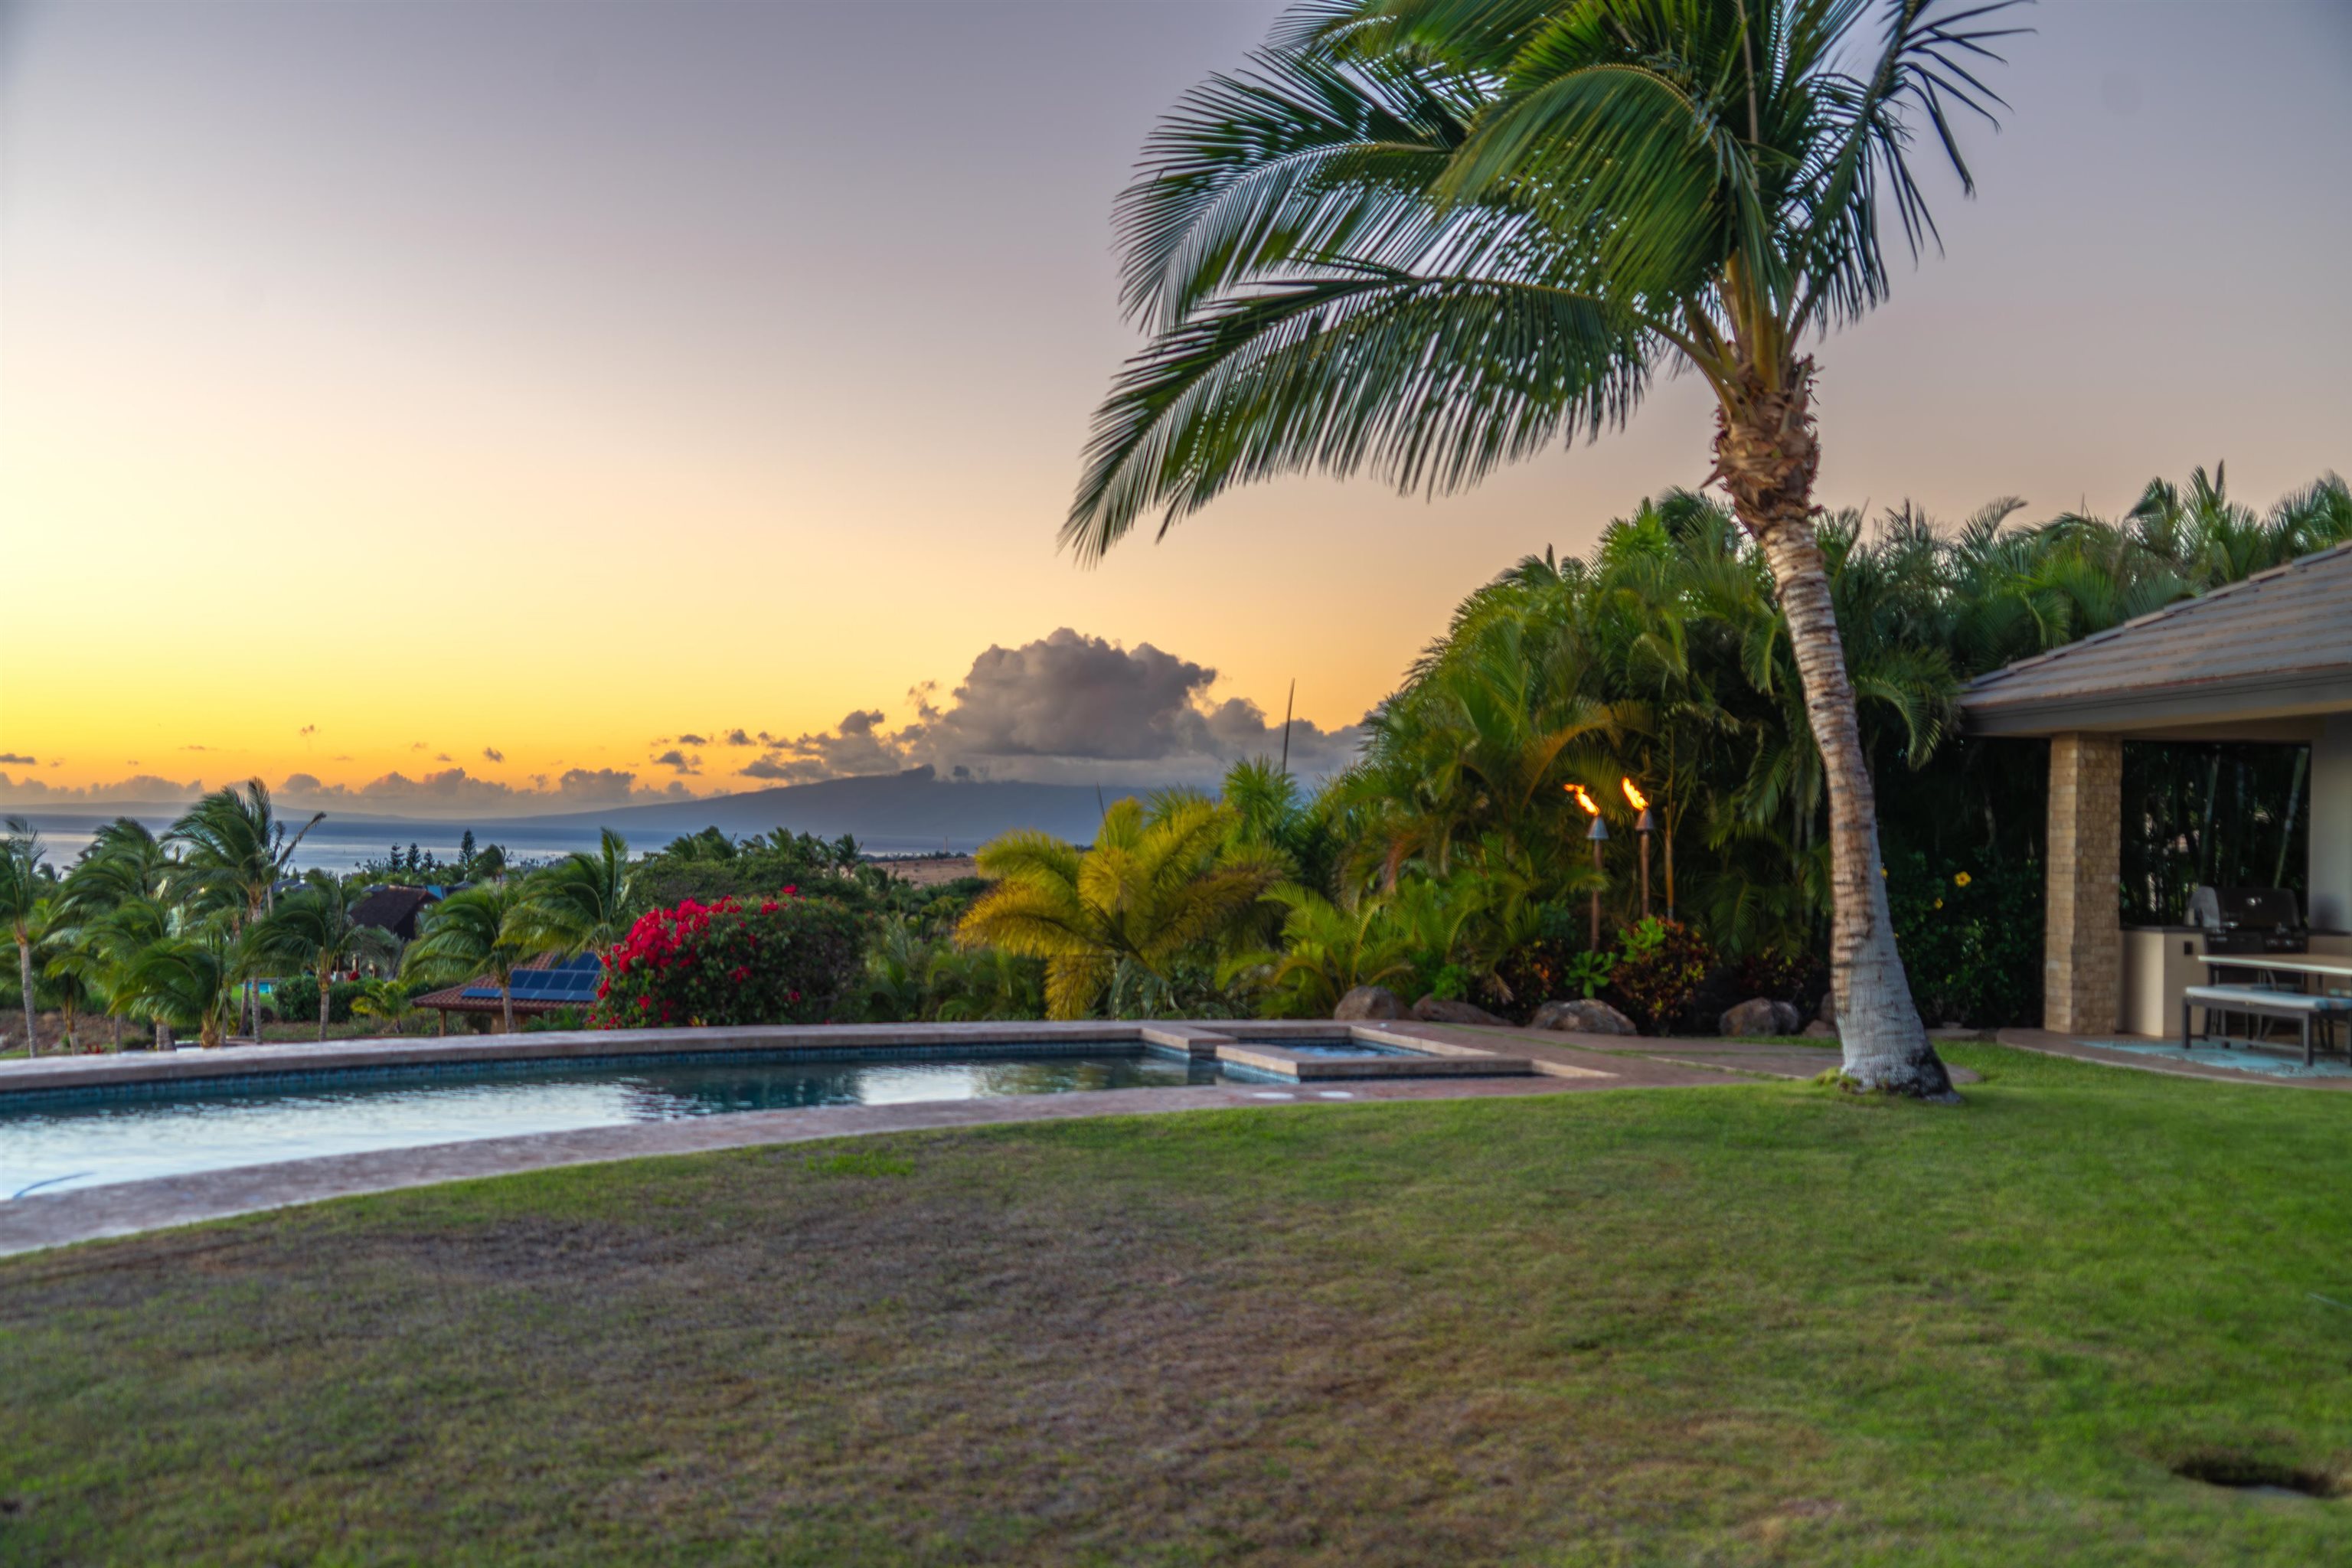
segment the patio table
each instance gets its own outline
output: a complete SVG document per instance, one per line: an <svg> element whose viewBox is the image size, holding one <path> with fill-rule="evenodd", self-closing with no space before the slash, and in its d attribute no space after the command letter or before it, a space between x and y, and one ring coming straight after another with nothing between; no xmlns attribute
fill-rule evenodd
<svg viewBox="0 0 2352 1568"><path fill-rule="evenodd" d="M2328 992L2352 990L2352 963L2317 961L2304 957L2287 957L2264 953L2242 954L2200 954L2202 962L2214 970L2238 969L2295 974L2316 978Z"/></svg>

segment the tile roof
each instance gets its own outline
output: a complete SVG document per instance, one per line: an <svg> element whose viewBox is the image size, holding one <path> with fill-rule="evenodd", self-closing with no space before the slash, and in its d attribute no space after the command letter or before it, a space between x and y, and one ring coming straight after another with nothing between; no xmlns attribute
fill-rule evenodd
<svg viewBox="0 0 2352 1568"><path fill-rule="evenodd" d="M2210 709L2329 710L2352 705L2352 542L2292 562L1979 677L1964 690L1960 703L1974 726L1993 731L2026 721L2032 714L2095 709L2103 704L2124 709L2166 703Z"/></svg>

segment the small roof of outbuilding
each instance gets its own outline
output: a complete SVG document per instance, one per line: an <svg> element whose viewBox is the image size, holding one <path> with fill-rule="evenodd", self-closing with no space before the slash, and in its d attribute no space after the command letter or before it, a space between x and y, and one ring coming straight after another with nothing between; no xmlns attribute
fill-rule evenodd
<svg viewBox="0 0 2352 1568"><path fill-rule="evenodd" d="M2072 731L2140 733L2153 738L2232 735L2253 740L2306 738L2321 714L2352 711L2352 542L2296 560L1978 678L1962 693L1961 705L1969 731L1986 735L2045 735Z"/></svg>

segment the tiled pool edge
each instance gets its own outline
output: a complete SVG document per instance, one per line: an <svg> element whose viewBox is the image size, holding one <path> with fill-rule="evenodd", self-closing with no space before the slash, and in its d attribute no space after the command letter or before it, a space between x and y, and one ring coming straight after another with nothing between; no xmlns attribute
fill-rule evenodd
<svg viewBox="0 0 2352 1568"><path fill-rule="evenodd" d="M998 1024L796 1026L614 1031L590 1030L454 1037L383 1037L372 1039L63 1057L0 1062L0 1108L16 1102L19 1095L89 1092L133 1085L252 1079L312 1081L347 1072L478 1068L494 1064L779 1053L866 1059L895 1053L917 1059L1013 1047L1071 1054L1107 1045L1211 1058L1224 1037L1188 1023L1029 1022Z"/></svg>

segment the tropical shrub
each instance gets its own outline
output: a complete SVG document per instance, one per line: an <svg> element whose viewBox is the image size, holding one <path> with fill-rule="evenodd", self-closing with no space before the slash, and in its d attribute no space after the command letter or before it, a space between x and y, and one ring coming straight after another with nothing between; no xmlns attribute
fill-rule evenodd
<svg viewBox="0 0 2352 1568"><path fill-rule="evenodd" d="M1897 936L1922 1016L1933 1023L1954 1022L1982 1027L2038 1019L2042 1005L2044 875L2039 860L1990 862L1974 858L1932 863L1925 854L1911 854L1889 864L1889 898Z"/></svg>
<svg viewBox="0 0 2352 1568"><path fill-rule="evenodd" d="M1704 938L1682 923L1651 917L1622 932L1619 953L1611 972L1607 996L1649 1035L1670 1033L1684 1026L1692 1005L1716 967L1716 952Z"/></svg>
<svg viewBox="0 0 2352 1568"><path fill-rule="evenodd" d="M825 1022L838 1015L858 973L865 931L856 915L831 900L802 897L787 887L779 895L749 907L730 898L708 906L691 900L647 912L610 952L594 1016L601 1027L640 1027L682 1025L741 1025Z"/></svg>
<svg viewBox="0 0 2352 1568"><path fill-rule="evenodd" d="M291 975L275 982L267 1005L282 1021L291 1023L313 1022L317 1021L319 996L316 978L309 975ZM365 982L336 981L330 985L328 1022L338 1025L352 1021L355 1003L366 993ZM430 988L412 985L404 989L416 990Z"/></svg>

